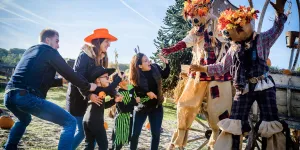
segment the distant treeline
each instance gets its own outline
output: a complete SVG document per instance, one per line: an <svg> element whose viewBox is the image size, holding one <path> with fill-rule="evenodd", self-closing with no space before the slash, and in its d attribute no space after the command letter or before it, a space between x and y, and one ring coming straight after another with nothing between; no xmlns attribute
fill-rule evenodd
<svg viewBox="0 0 300 150"><path fill-rule="evenodd" d="M8 50L1 48L0 49L0 63L3 63L9 65L13 65L13 66L17 65L17 64L22 56L22 55L25 51L25 49L16 48L12 48Z"/></svg>
<svg viewBox="0 0 300 150"><path fill-rule="evenodd" d="M26 49L14 48L12 48L8 50L1 48L0 49L0 63L8 65L12 65L13 66L17 65L17 64L21 58ZM125 71L129 68L129 64L119 64L119 67L121 71ZM112 62L110 62L109 65L109 67L115 67L114 63ZM73 60L75 59L71 59L67 58L64 60ZM72 65L73 64L71 62L70 65ZM70 61L73 62L74 64L74 61ZM74 66L70 66L72 67Z"/></svg>

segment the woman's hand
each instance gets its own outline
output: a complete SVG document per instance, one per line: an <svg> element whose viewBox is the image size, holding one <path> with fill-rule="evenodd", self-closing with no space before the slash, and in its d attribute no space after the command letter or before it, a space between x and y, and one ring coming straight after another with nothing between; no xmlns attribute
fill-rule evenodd
<svg viewBox="0 0 300 150"><path fill-rule="evenodd" d="M100 100L100 96L99 98L96 94L92 94L91 93L90 98L91 101L99 106L102 104L103 100L101 98Z"/></svg>
<svg viewBox="0 0 300 150"><path fill-rule="evenodd" d="M136 103L140 103L140 97L139 97L134 98L136 99Z"/></svg>
<svg viewBox="0 0 300 150"><path fill-rule="evenodd" d="M158 54L159 59L160 59L163 63L168 64L168 59L164 58L161 54Z"/></svg>
<svg viewBox="0 0 300 150"><path fill-rule="evenodd" d="M147 95L150 99L157 99L157 96L152 92L148 92Z"/></svg>
<svg viewBox="0 0 300 150"><path fill-rule="evenodd" d="M115 97L115 101L116 103L121 102L122 102L123 96L121 94L117 94Z"/></svg>

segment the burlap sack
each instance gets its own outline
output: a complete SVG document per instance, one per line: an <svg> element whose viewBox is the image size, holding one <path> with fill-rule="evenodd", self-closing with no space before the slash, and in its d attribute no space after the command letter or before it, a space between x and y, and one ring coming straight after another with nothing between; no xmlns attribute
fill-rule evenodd
<svg viewBox="0 0 300 150"><path fill-rule="evenodd" d="M278 121L262 121L262 122L259 127L258 133L263 137L267 138L267 150L285 150L286 148L286 140L285 136L282 132L283 128L282 124Z"/></svg>
<svg viewBox="0 0 300 150"><path fill-rule="evenodd" d="M178 105L181 107L198 107L201 105L206 92L208 83L207 81L199 81L198 79L190 78L189 78L179 99L178 100Z"/></svg>

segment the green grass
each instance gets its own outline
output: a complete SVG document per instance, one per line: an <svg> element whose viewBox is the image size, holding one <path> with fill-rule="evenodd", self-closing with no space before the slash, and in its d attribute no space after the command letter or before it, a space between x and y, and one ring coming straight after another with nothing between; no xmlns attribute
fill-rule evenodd
<svg viewBox="0 0 300 150"><path fill-rule="evenodd" d="M62 107L65 107L65 103L67 87L65 85L64 87L60 87L52 88L50 89L47 95L47 98L46 99ZM5 107L3 103L4 99L4 96L5 88L0 88L0 108L5 108Z"/></svg>
<svg viewBox="0 0 300 150"><path fill-rule="evenodd" d="M4 108L5 107L3 103L4 97L5 88L1 88L0 86L0 108Z"/></svg>
<svg viewBox="0 0 300 150"><path fill-rule="evenodd" d="M171 103L163 103L164 109L164 120L170 120L175 121L176 119L176 105Z"/></svg>
<svg viewBox="0 0 300 150"><path fill-rule="evenodd" d="M63 86L65 87L59 87L51 88L47 94L47 95L46 99L64 108L65 108L66 100L67 86Z"/></svg>
<svg viewBox="0 0 300 150"><path fill-rule="evenodd" d="M0 79L6 79L6 76L4 76L0 75Z"/></svg>

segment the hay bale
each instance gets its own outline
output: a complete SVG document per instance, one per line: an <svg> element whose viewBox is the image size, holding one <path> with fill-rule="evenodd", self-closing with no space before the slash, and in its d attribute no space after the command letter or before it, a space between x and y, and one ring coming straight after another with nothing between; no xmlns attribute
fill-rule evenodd
<svg viewBox="0 0 300 150"><path fill-rule="evenodd" d="M173 91L174 91L174 96L173 96L175 100L175 102L176 104L181 95L188 80L188 78L182 78L182 79L178 81L177 85Z"/></svg>

